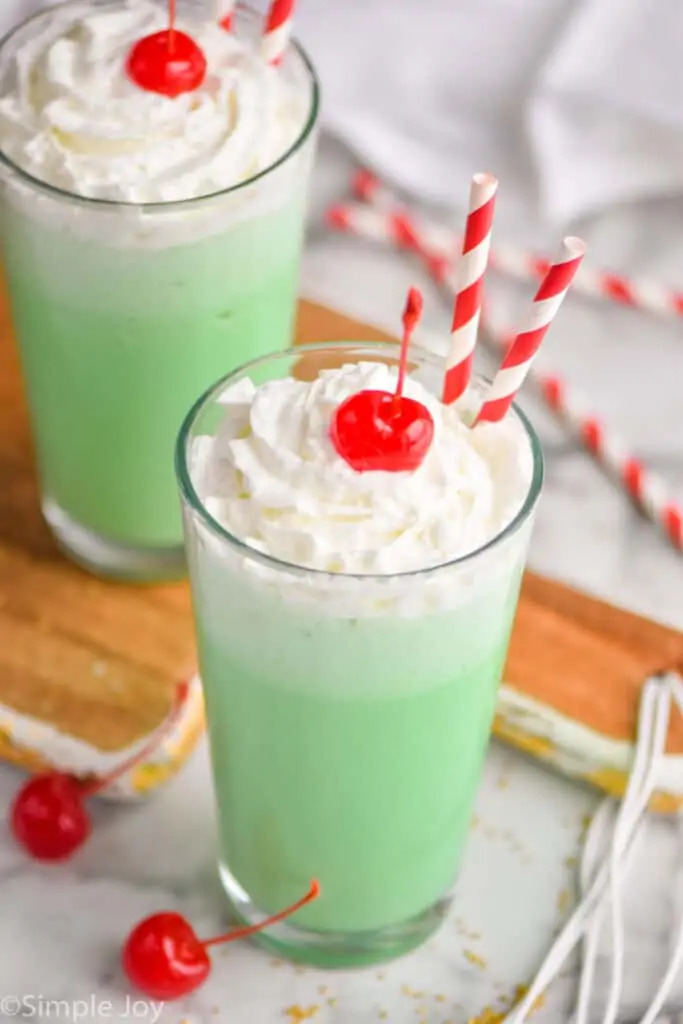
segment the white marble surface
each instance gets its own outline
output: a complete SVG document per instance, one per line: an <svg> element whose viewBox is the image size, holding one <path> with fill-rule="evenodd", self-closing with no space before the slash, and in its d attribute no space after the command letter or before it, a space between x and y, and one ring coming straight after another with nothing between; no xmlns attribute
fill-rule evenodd
<svg viewBox="0 0 683 1024"><path fill-rule="evenodd" d="M157 909L181 908L204 935L223 925L223 907L214 871L212 800L205 752L202 747L181 777L150 803L132 808L97 807L95 832L86 850L65 868L37 868L14 847L4 825L0 830L0 1024L20 1019L100 1021L134 1019L193 1024L266 1024L311 1019L317 1024L364 1024L384 1020L397 1024L462 1024L528 981L572 900L576 857L583 818L595 807L596 795L548 772L495 744L489 756L453 917L423 950L382 970L328 973L278 964L245 944L215 951L213 977L195 998L163 1008L126 1001L131 996L119 969L119 949L128 930L141 917ZM532 567L683 627L683 562L633 510L533 400L524 401L542 433L548 460L548 483L531 555ZM683 490L683 453L681 449L683 346L680 324L572 299L543 356L569 376L672 483ZM395 326L407 285L417 282L425 287L431 327L446 329L449 309L408 259L322 232L318 217L326 201L343 193L350 162L337 145L324 145L315 188L313 225L303 275L305 293L382 324ZM649 823L631 885L630 945L623 1022L633 1021L663 963L679 903L677 891L679 840L676 822ZM683 280L683 248L676 229L682 211L663 206L583 226L599 262ZM538 1014L537 1020L566 1021L575 979L570 969ZM492 296L503 320L518 307L526 292L495 281ZM7 808L20 776L7 769L0 771L0 807Z"/></svg>
<svg viewBox="0 0 683 1024"><path fill-rule="evenodd" d="M315 1024L367 1024L377 1021L459 1024L511 993L532 974L548 940L568 906L573 884L573 858L584 815L593 804L593 795L543 771L502 748L494 748L489 759L453 915L436 938L419 952L382 969L333 973L284 965L242 943L215 952L213 976L201 991L185 1003L168 1004L159 1017L166 1024L210 1024L215 1020L243 1024L297 1021L287 1008L316 1009ZM94 836L86 849L67 867L38 868L6 839L0 842L0 1020L11 1020L8 997L17 997L30 1012L32 1000L94 1001L83 1021L107 1019L100 1010L108 999L125 1018L128 989L118 967L119 946L132 925L141 917L160 909L179 909L188 915L200 934L211 935L225 926L222 904L212 865L214 834L208 765L203 748L178 780L149 804L132 808L99 808ZM0 774L0 803L7 804L20 778L7 769ZM148 1006L146 1019L153 1019L156 1008Z"/></svg>

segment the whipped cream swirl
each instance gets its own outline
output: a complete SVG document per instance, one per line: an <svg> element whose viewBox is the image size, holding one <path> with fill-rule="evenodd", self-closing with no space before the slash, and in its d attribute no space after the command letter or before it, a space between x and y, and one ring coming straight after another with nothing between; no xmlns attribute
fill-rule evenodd
<svg viewBox="0 0 683 1024"><path fill-rule="evenodd" d="M255 44L225 31L208 18L190 23L179 20L177 27L191 34L207 56L208 73L200 89L172 98L140 89L126 75L126 61L132 45L143 36L167 27L167 9L149 0L123 0L118 6L98 8L90 4L73 4L45 18L45 27L17 50L14 88L0 99L0 144L5 154L20 167L42 181L83 197L138 203L178 201L204 196L237 184L268 168L294 144L303 127L310 108L310 93L295 82L284 67L271 68L260 58Z"/></svg>
<svg viewBox="0 0 683 1024"><path fill-rule="evenodd" d="M414 379L407 379L405 393L423 403L433 415L435 427L433 443L421 466L415 472L355 472L337 453L330 439L330 422L338 403L362 389L396 390L396 371L382 363L362 362L323 372L313 383L287 378L265 383L257 388L247 377L228 388L220 398L226 412L214 435L195 438L189 467L195 489L212 517L230 532L258 551L300 566L339 573L387 575L436 566L477 549L499 533L519 511L528 492L532 474L532 456L528 439L514 415L499 424L483 424L472 430L464 423L462 407L445 406Z"/></svg>

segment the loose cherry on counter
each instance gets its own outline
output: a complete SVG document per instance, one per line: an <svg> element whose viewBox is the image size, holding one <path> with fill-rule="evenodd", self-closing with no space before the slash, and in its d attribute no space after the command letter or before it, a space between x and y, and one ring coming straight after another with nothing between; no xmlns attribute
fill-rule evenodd
<svg viewBox="0 0 683 1024"><path fill-rule="evenodd" d="M410 340L421 315L423 303L421 292L414 288L410 288L403 316L403 331L397 387L394 394L378 390L363 390L351 396L341 403L333 416L330 431L331 440L338 454L357 472L375 471L402 472L416 470L427 454L434 434L434 423L430 412L422 403L403 395Z"/></svg>
<svg viewBox="0 0 683 1024"><path fill-rule="evenodd" d="M141 921L129 935L122 952L123 969L134 986L150 998L164 1001L181 998L196 990L207 978L211 970L211 962L207 951L209 947L230 942L256 934L287 918L320 896L319 882L313 881L306 895L291 906L257 925L235 929L225 934L209 940L200 940L187 920L175 911L158 913Z"/></svg>
<svg viewBox="0 0 683 1024"><path fill-rule="evenodd" d="M206 75L207 67L206 57L198 44L189 35L175 28L176 14L176 0L169 0L169 28L143 37L134 45L129 54L126 67L129 78L141 89L174 98L184 93L193 91L200 87Z"/></svg>
<svg viewBox="0 0 683 1024"><path fill-rule="evenodd" d="M163 736L167 735L175 725L189 695L189 683L183 682L176 687L173 705L165 720L145 745L109 773L101 777L80 778L70 774L56 771L40 774L29 780L19 791L11 807L11 830L16 840L34 859L55 862L65 860L72 856L89 838L92 826L85 802L112 784L140 763L157 747Z"/></svg>

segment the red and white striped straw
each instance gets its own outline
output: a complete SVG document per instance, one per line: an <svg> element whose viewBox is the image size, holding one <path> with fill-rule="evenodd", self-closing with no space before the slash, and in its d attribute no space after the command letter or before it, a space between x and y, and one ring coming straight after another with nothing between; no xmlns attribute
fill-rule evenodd
<svg viewBox="0 0 683 1024"><path fill-rule="evenodd" d="M525 323L515 338L502 363L486 395L475 422L497 422L505 416L528 372L540 346L564 299L586 251L585 243L579 238L568 236L564 240L556 261L551 265L537 292Z"/></svg>
<svg viewBox="0 0 683 1024"><path fill-rule="evenodd" d="M573 293L610 301L658 315L679 317L683 315L683 291L647 279L635 278L592 267L584 263L573 284ZM457 233L447 226L435 224L416 216L402 204L395 194L370 171L361 168L353 177L352 188L356 196L392 217L397 217L425 244L445 255L450 255L459 244ZM549 267L548 261L538 255L513 246L497 244L490 252L489 262L492 269L519 280L542 280ZM387 221L387 231L392 227Z"/></svg>
<svg viewBox="0 0 683 1024"><path fill-rule="evenodd" d="M534 365L530 367L527 378L546 405L605 472L658 528L677 550L683 551L683 509L672 497L665 482L650 470L644 462L632 454L623 440L596 415L582 397L576 394L568 383L557 374L540 372ZM356 204L341 204L328 210L328 223L373 242L389 243L418 254L436 282L452 296L455 286L455 275L452 263L441 254L417 245L420 240L404 221L403 214L398 213L392 232L387 232L387 219L381 211ZM483 307L481 321L481 340L488 345L492 343L506 353L514 340L514 336L492 325Z"/></svg>
<svg viewBox="0 0 683 1024"><path fill-rule="evenodd" d="M293 26L293 16L295 0L272 0L266 20L262 37L261 50L263 58L268 64L275 65L279 64L287 49Z"/></svg>
<svg viewBox="0 0 683 1024"><path fill-rule="evenodd" d="M450 350L447 360L442 399L447 405L455 401L466 391L470 381L483 293L483 284L491 241L491 233L498 181L493 175L484 173L474 174L471 185L468 211L461 255L456 267L456 291L452 324Z"/></svg>
<svg viewBox="0 0 683 1024"><path fill-rule="evenodd" d="M425 261L437 280L452 272L458 254L454 251L449 259L439 247L432 246L429 239L414 224L410 216L406 215L401 211L387 213L373 207L354 203L340 203L330 206L326 213L326 221L329 226L337 230L357 235L367 240L383 244L389 244L401 249L407 249L418 254Z"/></svg>
<svg viewBox="0 0 683 1024"><path fill-rule="evenodd" d="M597 416L588 410L585 402L560 375L552 373L542 373L532 366L527 377L547 406L565 426L570 434L581 443L606 473L659 529L677 550L683 551L683 508L675 502L664 480L651 471L643 461L631 453L624 441ZM510 334L495 328L483 313L482 318L482 336L484 343L492 342L496 347L506 351L514 340Z"/></svg>
<svg viewBox="0 0 683 1024"><path fill-rule="evenodd" d="M236 0L216 0L216 18L221 28L229 32L233 31L234 23L234 16L236 5Z"/></svg>
<svg viewBox="0 0 683 1024"><path fill-rule="evenodd" d="M375 175L367 169L360 169L353 175L352 188L353 194L376 212L378 229L382 221L382 214L386 215L386 229L390 230L400 224L400 230L412 236L422 246L428 247L438 254L451 258L460 252L462 241L453 229L446 225L436 224L416 215ZM355 213L363 208L353 204L344 204L346 209ZM493 249L489 252L489 262L492 266Z"/></svg>

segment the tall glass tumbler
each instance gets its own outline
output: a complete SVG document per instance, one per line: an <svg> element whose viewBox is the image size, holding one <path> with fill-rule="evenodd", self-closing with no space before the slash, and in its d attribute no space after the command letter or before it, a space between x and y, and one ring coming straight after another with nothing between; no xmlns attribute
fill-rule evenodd
<svg viewBox="0 0 683 1024"><path fill-rule="evenodd" d="M380 360L397 363L399 346L378 343L307 346L253 362L225 378L201 398L184 421L176 453L218 809L221 879L233 908L249 924L297 899L316 877L323 895L289 922L258 938L260 942L288 958L335 966L369 963L398 955L424 941L444 918L449 906L487 746L543 470L541 450L532 426L517 408L511 412L529 449L532 473L525 501L512 522L480 549L439 567L390 576L330 574L283 562L252 549L223 529L200 499L194 484L195 455L223 418L220 397L226 387L249 375L255 384L343 362ZM415 354L413 375L438 395L443 367L431 357Z"/></svg>
<svg viewBox="0 0 683 1024"><path fill-rule="evenodd" d="M151 581L184 573L181 518L173 470L173 444L187 407L214 379L246 360L291 342L309 173L313 158L319 94L315 73L305 53L294 44L283 59L281 73L301 97L306 115L297 140L270 167L229 189L197 199L140 205L88 199L53 188L22 170L5 155L0 137L1 240L14 324L22 361L36 449L44 515L62 549L98 574ZM49 30L54 19L102 8L123 10L123 0L74 1L47 9L13 31L0 45L0 93L5 93L20 70L16 55ZM246 7L237 8L237 33L258 40L262 19Z"/></svg>

